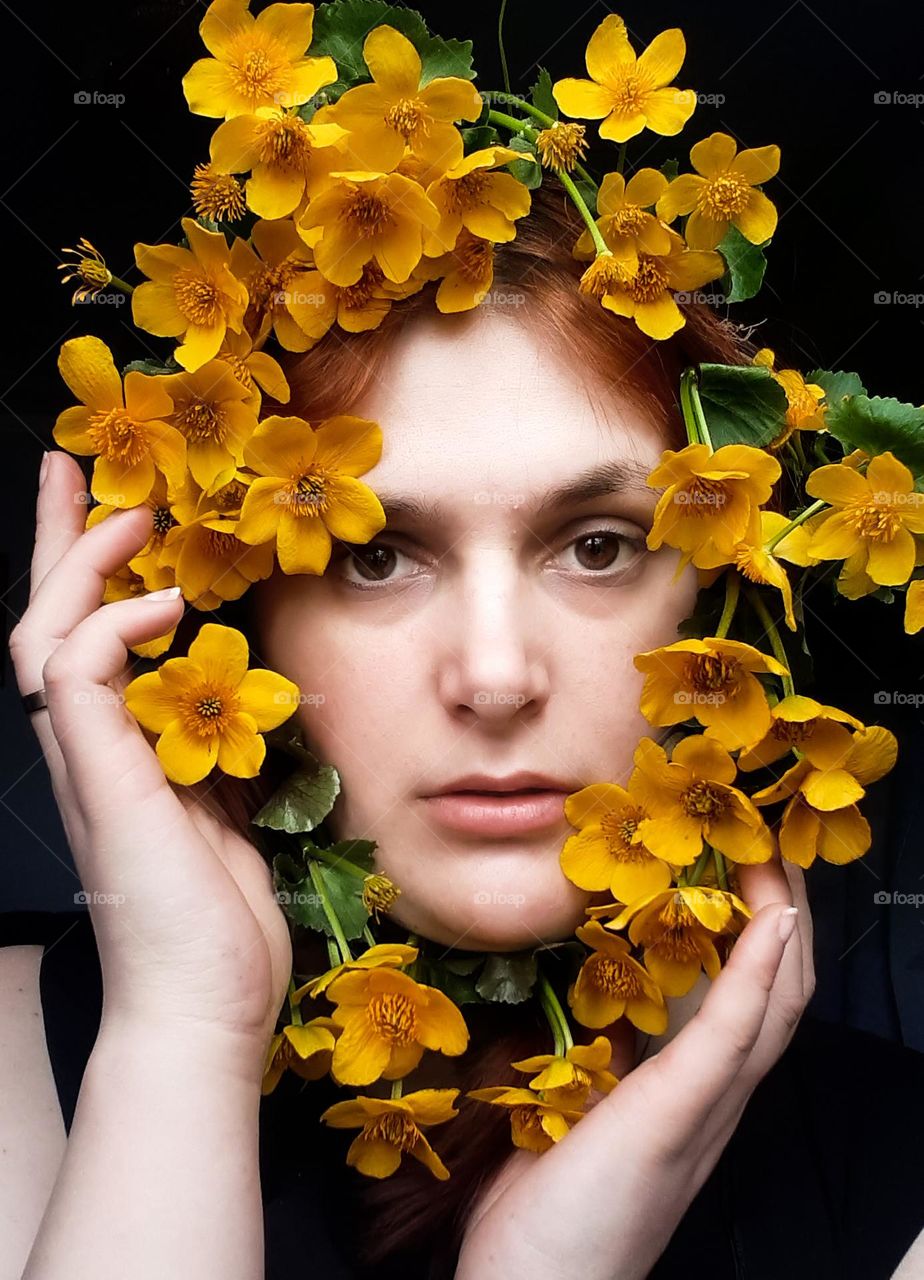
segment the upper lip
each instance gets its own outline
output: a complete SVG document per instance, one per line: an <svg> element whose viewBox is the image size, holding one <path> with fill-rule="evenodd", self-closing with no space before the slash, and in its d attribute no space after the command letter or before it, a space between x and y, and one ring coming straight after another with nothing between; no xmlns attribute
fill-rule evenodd
<svg viewBox="0 0 924 1280"><path fill-rule="evenodd" d="M482 773L473 773L458 777L435 789L428 794L438 795L461 791L492 792L507 792L534 789L562 791L570 793L578 787L544 775L528 771L520 771L502 776L494 776Z"/></svg>

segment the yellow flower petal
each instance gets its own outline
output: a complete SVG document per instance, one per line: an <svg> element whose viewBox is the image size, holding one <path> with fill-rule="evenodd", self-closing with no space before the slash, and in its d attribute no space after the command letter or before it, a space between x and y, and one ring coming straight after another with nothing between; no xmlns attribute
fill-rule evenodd
<svg viewBox="0 0 924 1280"><path fill-rule="evenodd" d="M109 347L95 336L85 336L68 340L61 346L58 358L58 367L64 381L75 396L90 408L101 410L121 407L123 403L121 379L116 369Z"/></svg>

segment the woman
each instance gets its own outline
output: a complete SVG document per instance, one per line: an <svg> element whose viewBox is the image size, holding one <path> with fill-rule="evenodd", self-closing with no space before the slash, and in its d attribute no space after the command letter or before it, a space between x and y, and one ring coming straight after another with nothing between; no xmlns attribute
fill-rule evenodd
<svg viewBox="0 0 924 1280"><path fill-rule="evenodd" d="M32 1280L115 1275L262 1276L264 1212L268 1274L458 1276L465 1280L560 1277L889 1275L920 1225L919 1199L902 1176L876 1204L885 1113L924 1082L919 1056L857 1033L795 1029L813 990L811 927L801 871L777 862L740 868L739 889L754 913L716 982L673 1010L668 1037L647 1047L625 1020L610 1028L618 1084L567 1138L542 1156L510 1151L505 1122L471 1101L445 1137L451 1180L437 1186L417 1165L371 1188L341 1175L316 1116L328 1098L320 1084L259 1101L264 1057L291 971L290 937L265 865L246 835L261 787L231 780L173 789L145 737L110 692L127 683L126 652L179 622L183 603L166 593L99 606L103 584L150 536L148 507L118 513L83 533L83 478L75 461L52 452L40 487L30 603L11 640L20 692L45 688L48 706L32 714L88 902L104 989L101 1014L66 1143L36 1015L53 1025L50 982L38 989L39 946L4 952L3 1027L16 1050L5 1069L16 1090L5 1147L31 1157L6 1183L6 1271ZM329 336L291 363L292 411L311 420L346 409L382 423L386 451L367 478L390 514L386 532L365 547L340 547L323 577L273 575L243 599L253 658L292 678L306 695L296 716L308 742L344 780L330 830L376 840L378 864L403 890L392 914L394 932L472 950L517 950L570 937L590 898L561 875L562 797L588 781L624 777L643 726L632 654L671 641L697 595L694 569L673 581L677 552L644 548L656 496L643 482L664 447L683 442L674 395L679 369L695 360L745 361L753 349L699 303L686 306L687 326L655 351L632 325L619 324L578 297L570 248L578 229L560 193L548 182L514 243L497 247L496 304L455 319L429 313L426 291L407 301L373 335ZM510 1060L547 1049L547 1035L524 1009L472 1017L473 1046L461 1060L440 1059L422 1084L471 1086L513 1079ZM845 1153L839 1149L842 1097L863 1080L872 1098ZM474 817L460 790L528 787L555 793L513 806L484 800ZM896 1168L908 1173L921 1122L913 1114L891 1140ZM831 1204L837 1180L870 1173L858 1206L852 1181ZM726 1148L743 1114L746 1137ZM261 1114L273 1145L259 1148ZM867 1233L875 1209L881 1236Z"/></svg>

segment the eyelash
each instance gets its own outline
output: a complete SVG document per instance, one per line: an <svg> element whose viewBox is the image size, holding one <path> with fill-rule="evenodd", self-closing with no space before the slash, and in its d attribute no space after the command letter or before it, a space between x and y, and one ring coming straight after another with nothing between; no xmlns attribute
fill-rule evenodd
<svg viewBox="0 0 924 1280"><path fill-rule="evenodd" d="M634 553L627 566L621 566L611 571L584 570L579 576L585 580L626 577L647 551L645 536L632 536L620 530L602 527L583 532L570 539L563 550L597 537L615 538ZM354 560L360 560L363 554L372 550L386 550L410 557L408 553L393 544L376 539L366 544L351 544L341 543L332 556L331 568L339 568ZM341 572L341 580L347 587L359 591L378 591L413 579L414 574L409 574L405 578L373 580L362 582L351 581Z"/></svg>

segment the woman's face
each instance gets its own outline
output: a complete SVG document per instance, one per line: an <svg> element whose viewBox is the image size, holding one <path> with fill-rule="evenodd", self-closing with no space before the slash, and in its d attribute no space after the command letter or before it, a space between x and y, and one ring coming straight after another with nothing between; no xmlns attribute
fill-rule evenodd
<svg viewBox="0 0 924 1280"><path fill-rule="evenodd" d="M593 399L592 369L562 362L523 322L487 308L464 315L417 317L397 339L383 378L350 412L379 422L385 439L381 461L362 477L384 505L389 523L373 542L351 548L337 543L324 576L275 574L255 588L259 658L297 683L304 697L297 715L309 746L339 771L343 787L329 822L334 836L375 840L377 867L402 890L390 916L408 929L445 945L477 950L519 949L571 936L590 897L565 879L558 864L562 843L573 830L562 813L565 796L594 781L626 782L637 740L649 730L637 707L642 678L632 665L635 653L675 640L677 623L690 613L698 586L693 568L673 582L678 552L644 548L657 496L644 482L667 443L665 424L649 420L628 401Z"/></svg>

